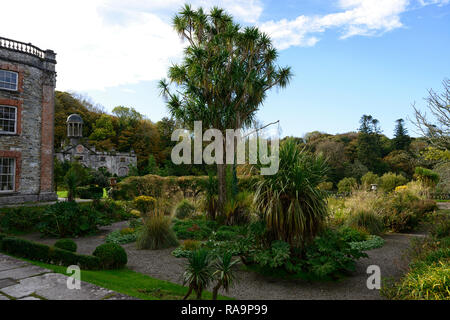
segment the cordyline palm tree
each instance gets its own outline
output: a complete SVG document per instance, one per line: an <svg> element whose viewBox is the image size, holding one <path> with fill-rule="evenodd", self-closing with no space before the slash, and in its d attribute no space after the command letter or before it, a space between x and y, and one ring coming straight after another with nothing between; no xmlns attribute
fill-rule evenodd
<svg viewBox="0 0 450 320"><path fill-rule="evenodd" d="M281 240L287 242L294 248L301 248L319 232L327 215L327 206L324 192L319 189L318 185L325 181L328 168L325 160L320 156L316 156L299 149L298 145L293 139L289 139L280 145L279 160L279 170L277 174L264 176L257 184L255 196L255 203L257 208L262 214L272 240Z"/></svg>
<svg viewBox="0 0 450 320"><path fill-rule="evenodd" d="M231 252L226 252L222 255L218 256L216 261L215 261L213 266L215 270L213 276L217 281L216 285L213 289L213 300L217 299L218 292L221 287L227 292L232 285L235 279L235 275L233 271L233 266L239 263L239 260L232 260L232 256Z"/></svg>
<svg viewBox="0 0 450 320"><path fill-rule="evenodd" d="M189 255L188 260L188 264L185 271L183 275L183 285L188 285L189 289L183 300L186 300L190 295L194 291L197 295L196 299L199 300L201 299L203 290L209 285L212 279L211 261L208 250L203 249L199 249L194 251Z"/></svg>
<svg viewBox="0 0 450 320"><path fill-rule="evenodd" d="M203 130L214 128L220 130L225 137L225 129L240 129L251 125L256 113L266 96L267 91L275 87L286 87L292 75L289 67L281 68L275 64L278 55L268 36L254 27L241 28L238 24L234 23L232 17L217 7L210 10L209 14L205 13L203 9L194 10L187 4L173 19L173 27L183 40L187 40L188 44L184 52L184 59L182 63L173 65L169 70L168 75L169 80L162 80L159 85L162 94L167 100L167 105L170 112L176 119L182 121L188 129L192 129L195 121L202 121ZM218 202L219 212L223 215L223 208L226 201L225 154L223 164L217 164L218 174ZM176 92L170 89L171 84L175 84Z"/></svg>

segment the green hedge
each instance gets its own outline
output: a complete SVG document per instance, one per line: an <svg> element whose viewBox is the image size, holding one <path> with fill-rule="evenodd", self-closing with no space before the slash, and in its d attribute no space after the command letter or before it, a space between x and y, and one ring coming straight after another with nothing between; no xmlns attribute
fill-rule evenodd
<svg viewBox="0 0 450 320"><path fill-rule="evenodd" d="M189 195L195 195L204 189L209 179L208 176L163 177L155 175L147 175L143 176L135 176L129 177L118 183L117 187L112 190L112 198L116 200L131 200L138 196L144 195L156 197L169 196L181 191L185 196ZM260 178L260 176L238 176L238 187L240 191L253 191L256 183Z"/></svg>
<svg viewBox="0 0 450 320"><path fill-rule="evenodd" d="M32 260L59 265L67 266L72 265L77 265L86 270L98 270L117 267L108 264L99 257L79 254L62 249L38 243L15 237L9 237L3 234L0 234L0 250L8 254ZM122 256L122 263L124 260Z"/></svg>
<svg viewBox="0 0 450 320"><path fill-rule="evenodd" d="M88 186L84 187L78 187L77 189L77 193L80 199L101 199L103 196L103 189L102 187L92 186Z"/></svg>

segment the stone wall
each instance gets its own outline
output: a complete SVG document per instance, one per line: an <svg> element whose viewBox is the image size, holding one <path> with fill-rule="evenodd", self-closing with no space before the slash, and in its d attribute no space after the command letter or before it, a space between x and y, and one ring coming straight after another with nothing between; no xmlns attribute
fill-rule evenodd
<svg viewBox="0 0 450 320"><path fill-rule="evenodd" d="M127 153L125 152L101 152L97 151L93 148L89 148L85 146L81 142L60 152L56 152L56 158L60 161L71 161L76 160L86 167L98 170L100 168L105 167L111 174L115 174L118 176L124 176L128 175L129 165L137 166L137 158L134 152Z"/></svg>
<svg viewBox="0 0 450 320"><path fill-rule="evenodd" d="M19 73L19 87L17 92L0 89L0 104L18 106L18 127L17 134L13 135L0 134L0 152L13 152L16 156L16 191L8 194L0 193L0 204L34 201L46 201L56 199L56 194L53 189L53 163L54 109L55 67L55 54L51 51L47 51L45 59L36 56L0 47L0 69L6 69Z"/></svg>

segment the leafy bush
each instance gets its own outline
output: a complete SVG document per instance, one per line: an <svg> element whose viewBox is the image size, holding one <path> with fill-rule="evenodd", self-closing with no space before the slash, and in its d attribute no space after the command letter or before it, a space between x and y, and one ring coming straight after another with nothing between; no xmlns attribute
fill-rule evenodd
<svg viewBox="0 0 450 320"><path fill-rule="evenodd" d="M0 212L0 230L7 232L17 232L32 231L40 220L45 207L35 207L21 206L23 207L2 208Z"/></svg>
<svg viewBox="0 0 450 320"><path fill-rule="evenodd" d="M182 220L174 219L173 229L178 239L185 239L206 240L210 236L213 231L217 229L217 224L215 221L203 220L197 219L199 220L188 219Z"/></svg>
<svg viewBox="0 0 450 320"><path fill-rule="evenodd" d="M357 188L358 184L356 179L352 177L347 177L345 178L344 178L340 181L339 182L337 186L338 187L338 191L342 193L349 193L353 191L353 190Z"/></svg>
<svg viewBox="0 0 450 320"><path fill-rule="evenodd" d="M175 212L175 214L176 218L180 219L184 219L188 217L194 213L195 211L195 207L191 202L186 199L183 199L177 206Z"/></svg>
<svg viewBox="0 0 450 320"><path fill-rule="evenodd" d="M171 228L171 221L169 217L161 216L154 216L147 219L144 224L138 236L136 244L138 249L152 249L150 250L162 249L177 246L178 242L177 238L174 232Z"/></svg>
<svg viewBox="0 0 450 320"><path fill-rule="evenodd" d="M340 233L330 230L326 230L319 236L315 238L313 243L306 248L306 260L305 262L308 270L319 278L331 277L335 277L344 271L355 271L355 261L362 257L369 257L362 250L352 247L349 242L344 241Z"/></svg>
<svg viewBox="0 0 450 320"><path fill-rule="evenodd" d="M408 191L406 191L396 192L386 200L384 204L383 204L385 212L384 220L386 227L396 232L401 232L413 230L417 227L420 221L424 216L425 213L433 210L437 207L434 201L420 199Z"/></svg>
<svg viewBox="0 0 450 320"><path fill-rule="evenodd" d="M37 226L40 232L46 236L53 236L62 238L80 236L94 233L98 230L97 226L101 223L101 214L90 206L83 206L73 202L57 202L46 209L41 218L41 222Z"/></svg>
<svg viewBox="0 0 450 320"><path fill-rule="evenodd" d="M125 204L121 203L122 202L107 199L100 202L92 203L92 207L96 210L102 214L102 218L108 223L122 221L130 219L134 217L131 213L129 208L127 208Z"/></svg>
<svg viewBox="0 0 450 320"><path fill-rule="evenodd" d="M120 245L113 243L107 243L100 245L94 250L92 255L99 258L101 266L105 269L119 269L124 267L127 263L127 255L124 249Z"/></svg>
<svg viewBox="0 0 450 320"><path fill-rule="evenodd" d="M156 200L154 197L148 196L137 196L133 201L134 204L137 210L139 210L143 216L147 215L148 214L155 209L156 204Z"/></svg>
<svg viewBox="0 0 450 320"><path fill-rule="evenodd" d="M361 177L361 182L363 186L367 189L373 184L378 184L379 180L379 176L376 174L370 171L369 171Z"/></svg>
<svg viewBox="0 0 450 320"><path fill-rule="evenodd" d="M349 227L347 226L348 227L343 227L338 230L341 234L342 239L347 242L359 242L367 240L369 235L366 230Z"/></svg>
<svg viewBox="0 0 450 320"><path fill-rule="evenodd" d="M430 232L433 236L439 239L443 238L448 237L450 236L450 217L448 213L443 213L445 214L440 214L435 217L435 219L432 224Z"/></svg>
<svg viewBox="0 0 450 320"><path fill-rule="evenodd" d="M77 193L80 199L101 199L103 196L103 188L95 186L87 186L85 187L78 187L77 189Z"/></svg>
<svg viewBox="0 0 450 320"><path fill-rule="evenodd" d="M272 242L270 249L260 250L256 251L253 256L253 261L257 263L262 267L268 267L273 269L284 266L290 258L290 245L285 242L277 240L277 241Z"/></svg>
<svg viewBox="0 0 450 320"><path fill-rule="evenodd" d="M318 185L318 188L323 191L332 191L333 189L333 182L323 182Z"/></svg>
<svg viewBox="0 0 450 320"><path fill-rule="evenodd" d="M110 243L123 244L135 242L137 240L138 232L136 230L129 228L126 229L133 230L133 232L122 232L122 230L115 230L108 234L105 240L106 243Z"/></svg>
<svg viewBox="0 0 450 320"><path fill-rule="evenodd" d="M361 210L350 214L345 223L348 226L358 229L364 230L370 234L374 234L376 235L381 234L384 230L384 225L382 217L372 211L366 210Z"/></svg>
<svg viewBox="0 0 450 320"><path fill-rule="evenodd" d="M374 235L369 235L367 240L362 241L350 242L350 246L354 249L361 251L366 251L378 248L381 248L384 244L385 243L384 239L378 236Z"/></svg>
<svg viewBox="0 0 450 320"><path fill-rule="evenodd" d="M416 167L415 170L414 177L424 185L428 187L433 187L437 185L440 179L438 174L432 170L421 167Z"/></svg>
<svg viewBox="0 0 450 320"><path fill-rule="evenodd" d="M77 245L73 240L69 239L60 239L55 242L54 247L66 250L72 252L76 252L77 250Z"/></svg>
<svg viewBox="0 0 450 320"><path fill-rule="evenodd" d="M407 183L407 179L403 176L402 175L389 172L380 177L379 182L379 188L385 192L391 192L398 186L399 186L403 185Z"/></svg>
<svg viewBox="0 0 450 320"><path fill-rule="evenodd" d="M188 258L192 252L201 248L201 242L196 240L185 240L182 245L173 251L172 250L172 255L178 258L182 257L184 258Z"/></svg>

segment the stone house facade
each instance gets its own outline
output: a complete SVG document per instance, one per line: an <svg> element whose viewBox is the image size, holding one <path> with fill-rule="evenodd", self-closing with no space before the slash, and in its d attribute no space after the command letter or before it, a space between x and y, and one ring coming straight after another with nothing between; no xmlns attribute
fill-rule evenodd
<svg viewBox="0 0 450 320"><path fill-rule="evenodd" d="M67 135L70 141L69 146L64 147L56 153L56 158L60 161L79 161L83 166L97 170L101 168L105 169L112 174L121 177L129 175L129 165L137 166L137 157L134 151L126 152L121 152L109 151L111 152L97 151L94 147L83 141L83 120L78 114L71 114L67 120Z"/></svg>
<svg viewBox="0 0 450 320"><path fill-rule="evenodd" d="M50 50L44 51L32 45L0 37L0 205L36 201L47 201L56 200L57 196L54 190L53 173L54 145L54 94L56 78L55 66L56 62L56 54Z"/></svg>

